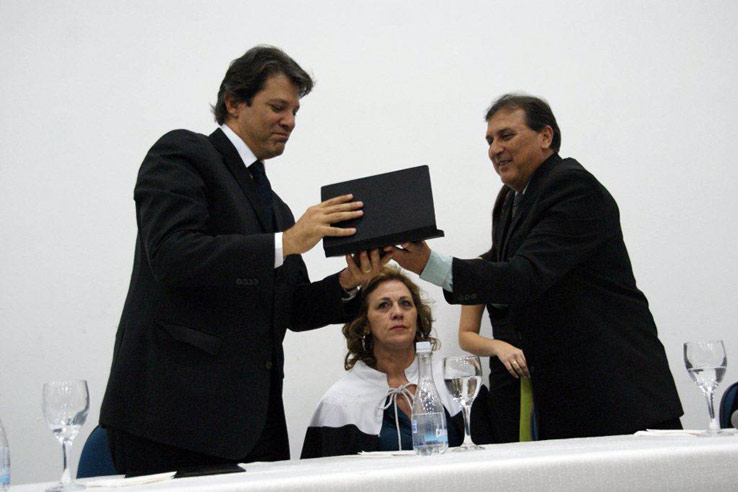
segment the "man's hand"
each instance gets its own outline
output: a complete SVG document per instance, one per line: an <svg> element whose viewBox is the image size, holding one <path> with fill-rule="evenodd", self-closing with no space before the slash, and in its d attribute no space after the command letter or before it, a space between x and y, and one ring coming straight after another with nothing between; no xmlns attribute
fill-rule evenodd
<svg viewBox="0 0 738 492"><path fill-rule="evenodd" d="M310 250L325 236L350 236L356 233L356 228L347 228L331 227L335 223L357 218L363 215L363 211L359 210L364 204L360 201L352 202L353 195L349 194L330 199L310 207L290 229L284 231L282 238L282 250L285 257L291 254L301 254Z"/></svg>
<svg viewBox="0 0 738 492"><path fill-rule="evenodd" d="M344 289L350 290L359 285L364 285L381 271L382 267L392 259L392 254L388 253L381 257L378 249L374 249L369 252L365 251L353 256L349 255L346 256L347 268L342 271L339 275L339 282Z"/></svg>
<svg viewBox="0 0 738 492"><path fill-rule="evenodd" d="M430 257L431 250L427 245L425 241L420 241L413 243L403 243L400 248L393 246L389 246L384 249L385 253L390 254L395 261L403 268L413 272L419 274L423 271Z"/></svg>

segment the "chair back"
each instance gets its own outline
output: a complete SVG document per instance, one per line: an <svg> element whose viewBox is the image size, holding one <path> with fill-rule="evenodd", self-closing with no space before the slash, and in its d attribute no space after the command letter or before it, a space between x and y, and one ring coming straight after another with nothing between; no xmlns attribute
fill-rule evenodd
<svg viewBox="0 0 738 492"><path fill-rule="evenodd" d="M77 478L83 478L99 476L114 475L116 474L108 444L106 431L98 425L93 430L87 439L82 450L77 472Z"/></svg>
<svg viewBox="0 0 738 492"><path fill-rule="evenodd" d="M732 428L731 420L731 416L738 408L738 382L735 382L728 387L723 394L720 405L719 417L720 428Z"/></svg>

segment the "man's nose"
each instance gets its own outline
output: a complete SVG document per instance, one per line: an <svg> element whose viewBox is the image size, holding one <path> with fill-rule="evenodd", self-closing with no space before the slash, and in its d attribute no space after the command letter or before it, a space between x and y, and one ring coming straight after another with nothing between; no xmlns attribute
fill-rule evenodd
<svg viewBox="0 0 738 492"><path fill-rule="evenodd" d="M488 151L489 158L492 160L501 153L502 149L501 148L497 143L494 142L490 144Z"/></svg>
<svg viewBox="0 0 738 492"><path fill-rule="evenodd" d="M282 126L290 131L294 129L296 123L296 119L294 114L289 113L289 114L285 116L281 119L280 123Z"/></svg>

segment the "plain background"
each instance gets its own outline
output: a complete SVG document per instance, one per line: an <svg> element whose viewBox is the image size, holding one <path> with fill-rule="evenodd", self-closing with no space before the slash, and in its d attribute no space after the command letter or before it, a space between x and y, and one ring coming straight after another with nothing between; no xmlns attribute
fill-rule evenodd
<svg viewBox="0 0 738 492"><path fill-rule="evenodd" d="M41 419L41 387L47 380L88 379L91 393L91 413L74 447L74 470L83 441L96 423L111 360L114 336L129 281L136 230L132 192L139 164L153 142L170 129L185 128L208 134L215 128L209 109L229 62L257 43L279 45L318 79L314 92L303 100L296 130L284 155L266 163L272 185L298 215L318 201L320 185L421 164L430 165L438 225L447 235L430 246L459 257L474 257L489 248L490 210L500 184L486 155L484 112L493 98L505 92L521 90L548 98L564 135L561 155L575 157L597 176L619 202L623 228L639 286L648 296L686 412L682 420L686 428L706 427L705 399L683 369L682 342L695 339L724 339L730 365L722 389L735 379L738 345L736 294L736 161L738 3L728 0L515 2L505 1L151 1L44 1L0 0L0 224L0 415L10 437L13 483L58 479L61 471L61 449ZM305 429L318 399L343 372L344 343L338 325L312 332L287 335L285 398L293 457L299 456ZM434 302L435 330L443 342L442 355L460 353L456 340L459 307L446 304L438 288L421 282L421 287ZM304 256L314 280L342 268L342 259L324 259L320 245Z"/></svg>

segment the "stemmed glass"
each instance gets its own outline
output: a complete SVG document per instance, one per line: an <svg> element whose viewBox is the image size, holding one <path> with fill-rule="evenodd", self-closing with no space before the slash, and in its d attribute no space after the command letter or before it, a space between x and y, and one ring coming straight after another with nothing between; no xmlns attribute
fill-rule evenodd
<svg viewBox="0 0 738 492"><path fill-rule="evenodd" d="M72 442L78 434L81 427L86 421L89 408L89 396L87 382L83 380L73 381L50 382L43 385L43 410L45 422L62 445L64 457L63 463L64 469L60 482L51 488L46 489L46 492L53 492L85 489L84 485L74 482L71 477L69 467Z"/></svg>
<svg viewBox="0 0 738 492"><path fill-rule="evenodd" d="M706 397L710 421L707 431L699 435L710 437L730 434L720 430L715 414L713 400L714 393L718 385L722 380L726 371L727 361L723 341L718 341L690 342L684 343L684 358L686 367L689 374L703 392Z"/></svg>
<svg viewBox="0 0 738 492"><path fill-rule="evenodd" d="M482 370L480 360L478 356L469 355L469 356L448 357L444 358L443 365L444 382L451 396L459 403L463 411L465 435L464 441L461 446L452 449L452 451L464 451L485 449L473 443L470 434L470 412L472 404L478 393L481 384Z"/></svg>

